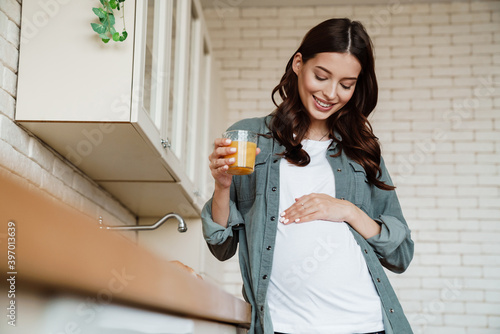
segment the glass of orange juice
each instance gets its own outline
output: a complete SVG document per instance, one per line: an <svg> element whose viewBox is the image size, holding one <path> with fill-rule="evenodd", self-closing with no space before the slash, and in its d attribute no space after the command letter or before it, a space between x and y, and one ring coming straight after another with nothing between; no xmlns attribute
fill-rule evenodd
<svg viewBox="0 0 500 334"><path fill-rule="evenodd" d="M231 143L229 147L236 147L236 152L225 157L226 158L235 158L235 163L229 165L228 174L237 175L246 175L251 174L254 170L257 142L257 134L253 132L245 130L230 130L232 131L227 131L223 134L223 138L227 138L231 139Z"/></svg>

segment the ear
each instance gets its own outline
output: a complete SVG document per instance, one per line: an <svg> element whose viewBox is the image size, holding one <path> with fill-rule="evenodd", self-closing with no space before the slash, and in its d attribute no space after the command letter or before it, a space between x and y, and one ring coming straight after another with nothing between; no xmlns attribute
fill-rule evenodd
<svg viewBox="0 0 500 334"><path fill-rule="evenodd" d="M298 52L294 55L292 66L293 71L298 75L299 72L303 65L302 54Z"/></svg>

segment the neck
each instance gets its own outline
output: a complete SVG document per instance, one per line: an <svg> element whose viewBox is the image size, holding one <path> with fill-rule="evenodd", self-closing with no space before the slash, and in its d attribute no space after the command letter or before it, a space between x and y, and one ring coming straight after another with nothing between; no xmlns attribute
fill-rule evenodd
<svg viewBox="0 0 500 334"><path fill-rule="evenodd" d="M322 124L324 126L313 126L312 123L308 130L305 137L312 140L318 141L325 140L329 139L328 134L329 132L327 128Z"/></svg>

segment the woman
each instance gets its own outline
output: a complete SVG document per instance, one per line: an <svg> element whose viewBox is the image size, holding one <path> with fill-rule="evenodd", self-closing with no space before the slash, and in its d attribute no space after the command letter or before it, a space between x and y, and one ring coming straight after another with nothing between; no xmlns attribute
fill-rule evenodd
<svg viewBox="0 0 500 334"><path fill-rule="evenodd" d="M273 91L272 98L278 109L266 117L241 120L229 129L246 129L260 134L254 174L244 176L232 176L226 173L231 160L224 157L232 152L227 139L216 139L210 159L210 169L215 181L215 192L204 208L202 214L204 236L213 254L222 261L233 256L239 243L239 261L244 284L243 295L252 306L252 323L249 333L385 333L405 334L413 333L382 266L398 274L405 271L413 257L413 243L390 178L380 154L380 147L367 118L376 106L378 92L371 41L362 24L346 19L332 19L321 23L307 33L298 49L290 59L280 83ZM283 101L278 105L273 98L277 91Z"/></svg>

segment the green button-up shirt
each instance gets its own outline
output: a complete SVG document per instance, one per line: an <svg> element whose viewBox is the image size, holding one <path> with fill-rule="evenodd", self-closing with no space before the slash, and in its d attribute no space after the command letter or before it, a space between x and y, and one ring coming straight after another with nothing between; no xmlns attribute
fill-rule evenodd
<svg viewBox="0 0 500 334"><path fill-rule="evenodd" d="M258 142L261 152L257 155L254 174L232 177L230 201L230 212L226 229L213 221L211 212L212 198L207 202L202 211L203 233L211 252L221 261L231 258L235 253L239 242L239 260L243 283L243 295L252 306L252 321L249 333L274 333L266 297L273 260L273 255L279 217L279 163L281 158L278 154L284 152L284 147L271 137L260 136ZM384 326L387 334L408 334L412 331L382 266L396 273L401 273L406 270L413 256L414 247L410 231L405 221L395 191L382 190L368 183L363 167L343 154L334 158L329 156L336 153L338 149L334 142L327 151L327 157L335 176L336 197L350 201L359 207L370 217L381 225L381 233L366 240L349 225L363 255L382 303ZM271 116L261 118L245 119L234 124L228 130L241 129L248 130L261 134L272 134L267 126ZM380 180L393 185L382 159Z"/></svg>

